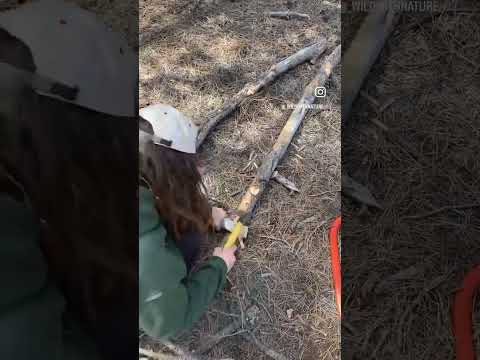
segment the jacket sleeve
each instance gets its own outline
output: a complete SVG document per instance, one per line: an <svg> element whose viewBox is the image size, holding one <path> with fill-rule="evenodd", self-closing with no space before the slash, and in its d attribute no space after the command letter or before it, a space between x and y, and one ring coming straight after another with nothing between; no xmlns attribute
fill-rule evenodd
<svg viewBox="0 0 480 360"><path fill-rule="evenodd" d="M191 328L195 322L199 320L216 295L222 290L225 282L226 266L222 259L213 256L203 267L186 279L177 279L176 283L157 291L142 299L143 303L143 307L140 320L142 329L148 334L153 337L160 338L166 338L174 336L181 331Z"/></svg>
<svg viewBox="0 0 480 360"><path fill-rule="evenodd" d="M2 246L0 253L0 281L2 285L2 295L0 299L0 351L3 359L25 359L35 357L39 359L59 359L62 341L62 314L64 310L64 299L56 287L47 280L47 264L38 244L39 234L39 228L34 216L27 207L4 194L0 194L0 226Z"/></svg>
<svg viewBox="0 0 480 360"><path fill-rule="evenodd" d="M160 338L172 337L179 332L190 328L203 314L216 295L221 291L225 283L227 268L225 263L220 257L213 257L209 260L197 271L189 276L187 276L186 266L180 253L174 245L166 242L166 230L159 222L153 227L152 212L156 212L154 207L148 205L149 199L141 196L146 203L140 205L140 216L149 221L140 220L140 224L149 225L148 227L141 226L140 233L140 269L139 274L140 289L139 293L140 311L140 327L150 336Z"/></svg>

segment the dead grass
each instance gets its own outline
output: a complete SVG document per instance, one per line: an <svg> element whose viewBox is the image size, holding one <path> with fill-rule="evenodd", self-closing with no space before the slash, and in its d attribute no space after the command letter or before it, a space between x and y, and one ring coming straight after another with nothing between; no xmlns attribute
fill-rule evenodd
<svg viewBox="0 0 480 360"><path fill-rule="evenodd" d="M336 359L339 355L339 323L332 290L327 231L329 221L339 212L340 148L340 68L329 85L329 96L326 111L310 111L279 170L281 174L294 181L301 190L300 194L290 195L285 188L273 181L262 199L252 225L247 246L229 277L227 288L192 332L182 336L175 341L192 351L205 337L214 333L240 315L253 301L262 310L253 333L260 341L290 359ZM323 36L329 40L327 54L339 43L339 2L297 1L184 1L146 0L140 2L140 106L163 101L175 106L201 124L208 112L221 106L223 102L278 61ZM244 169L254 155L259 166L263 157L269 151L290 113L284 106L297 101L304 87L313 78L315 66L305 64L282 77L266 90L243 103L239 110L226 119L208 138L201 150L208 172L206 180L211 196L226 207L235 208L256 171L254 165ZM267 357L239 334L225 339L207 355L217 358L230 357L237 359L263 359ZM290 5L293 10L311 14L311 21L267 19L262 13L271 10L285 9ZM291 318L286 315L289 309L293 310ZM220 239L212 239L211 246Z"/></svg>
<svg viewBox="0 0 480 360"><path fill-rule="evenodd" d="M345 324L342 339L347 345L342 350L342 358L453 359L454 355L451 327L451 299L464 273L480 260L480 230L479 207L459 208L455 206L478 203L480 170L479 153L480 76L478 67L480 32L478 14L448 14L404 16L388 42L383 54L362 89L381 104L392 103L377 118L390 129L385 132L370 121L377 116L374 105L361 96L354 105L353 116L343 130L342 147L344 169L358 181L367 185L385 208L384 212L360 210L350 199L342 203L344 222L344 251L342 255L345 304ZM480 343L477 324L477 350ZM478 325L478 305L476 317Z"/></svg>

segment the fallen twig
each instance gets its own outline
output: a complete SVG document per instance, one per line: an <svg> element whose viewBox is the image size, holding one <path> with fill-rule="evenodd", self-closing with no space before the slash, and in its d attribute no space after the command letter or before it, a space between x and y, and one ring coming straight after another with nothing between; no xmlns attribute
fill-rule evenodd
<svg viewBox="0 0 480 360"><path fill-rule="evenodd" d="M326 41L323 37L317 43L302 49L271 67L267 72L262 75L259 81L254 84L250 83L246 84L242 90L241 90L228 101L224 104L222 108L212 112L211 114L207 115L207 120L200 130L197 139L197 147L198 149L212 129L223 119L231 113L248 97L253 95L259 91L264 87L272 83L277 77L295 67L323 53L326 47Z"/></svg>
<svg viewBox="0 0 480 360"><path fill-rule="evenodd" d="M196 354L201 354L209 351L212 347L216 345L225 338L233 335L241 326L241 321L237 320L230 324L213 335L208 337L206 341L201 344L194 352Z"/></svg>
<svg viewBox="0 0 480 360"><path fill-rule="evenodd" d="M368 118L370 121L379 127L384 131L389 131L389 129L384 123L379 120L379 118L383 112L384 106L381 106L378 101L371 96L365 91L360 91L360 95L364 98L369 101L369 102L373 108L377 115L377 117L375 118Z"/></svg>
<svg viewBox="0 0 480 360"><path fill-rule="evenodd" d="M295 184L291 181L279 174L278 171L276 171L272 174L272 178L293 192L299 192L299 190Z"/></svg>
<svg viewBox="0 0 480 360"><path fill-rule="evenodd" d="M198 347L194 352L194 354L202 354L210 350L214 346L227 337L235 335L238 330L242 328L242 319L237 319L219 331L215 334L207 338L205 342ZM254 322L259 311L258 307L255 305L251 305L245 312L247 316L247 320L251 323Z"/></svg>
<svg viewBox="0 0 480 360"><path fill-rule="evenodd" d="M339 44L335 49L325 60L315 77L306 87L303 94L281 132L271 151L265 158L262 164L258 169L255 179L252 182L241 200L237 210L240 213L252 213L255 206L258 200L263 193L269 180L271 177L277 165L284 155L291 141L302 122L308 109L315 101L315 92L317 88L323 86L331 74L334 68L339 64L341 56L341 47Z"/></svg>
<svg viewBox="0 0 480 360"><path fill-rule="evenodd" d="M275 360L286 360L288 359L284 356L269 348L260 342L253 334L250 333L248 334L243 335L243 337L254 344L265 354L271 358Z"/></svg>
<svg viewBox="0 0 480 360"><path fill-rule="evenodd" d="M310 19L310 16L307 14L289 11L274 11L266 13L268 16L276 18L280 18L288 20L295 18L297 19L308 20Z"/></svg>

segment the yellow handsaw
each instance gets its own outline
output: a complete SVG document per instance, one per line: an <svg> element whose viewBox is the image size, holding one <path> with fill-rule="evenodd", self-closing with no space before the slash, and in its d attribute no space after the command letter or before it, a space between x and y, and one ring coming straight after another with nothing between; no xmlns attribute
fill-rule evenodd
<svg viewBox="0 0 480 360"><path fill-rule="evenodd" d="M224 223L226 230L231 231L224 239L224 243L223 248L230 248L237 245L238 241L241 236L242 239L246 238L248 232L248 228L245 224L250 221L251 217L250 213L245 215L241 216L239 220L234 224L233 221Z"/></svg>

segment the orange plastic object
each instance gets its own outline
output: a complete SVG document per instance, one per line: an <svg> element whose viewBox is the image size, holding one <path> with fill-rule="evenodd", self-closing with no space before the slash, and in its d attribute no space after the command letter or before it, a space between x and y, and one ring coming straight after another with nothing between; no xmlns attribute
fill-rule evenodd
<svg viewBox="0 0 480 360"><path fill-rule="evenodd" d="M338 216L333 222L331 226L329 234L330 242L331 262L333 283L337 307L340 315L341 315L341 263L339 247L338 236L341 225L341 216Z"/></svg>
<svg viewBox="0 0 480 360"><path fill-rule="evenodd" d="M474 345L473 334L473 324L472 315L474 304L474 299L476 291L480 288L480 265L478 265L467 273L463 281L462 289L457 292L454 299L453 310L453 331L455 339L456 360L476 360Z"/></svg>

